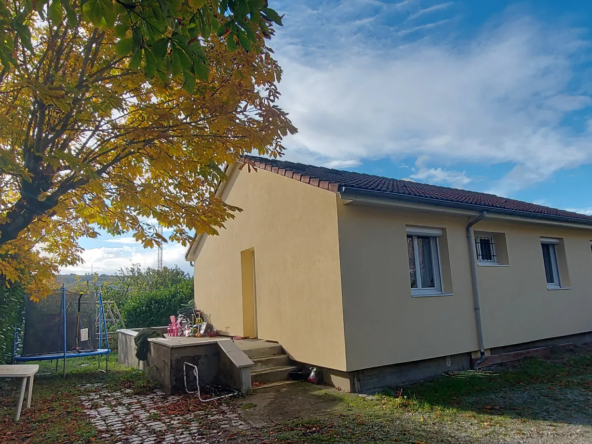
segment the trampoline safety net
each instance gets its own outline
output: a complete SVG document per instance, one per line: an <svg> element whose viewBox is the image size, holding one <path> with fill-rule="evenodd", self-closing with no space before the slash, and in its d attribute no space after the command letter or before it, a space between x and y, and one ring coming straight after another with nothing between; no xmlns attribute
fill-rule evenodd
<svg viewBox="0 0 592 444"><path fill-rule="evenodd" d="M36 303L27 298L25 302L25 324L22 356L28 356L64 352L64 344L61 314L62 290L58 290ZM79 342L78 346L80 350L92 350L99 346L97 336L96 318L97 314L96 297L95 293L84 293L80 300L80 316L78 322L78 305L79 293L70 292L66 291L65 297L66 301L66 351L74 351L77 346L76 342L77 322L79 327Z"/></svg>

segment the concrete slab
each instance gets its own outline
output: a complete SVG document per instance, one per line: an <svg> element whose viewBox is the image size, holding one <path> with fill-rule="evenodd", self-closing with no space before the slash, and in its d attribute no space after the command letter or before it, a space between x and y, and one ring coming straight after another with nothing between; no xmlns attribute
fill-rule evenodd
<svg viewBox="0 0 592 444"><path fill-rule="evenodd" d="M279 344L275 342L271 342L263 340L257 339L245 339L243 340L235 340L234 343L243 351L259 349L263 349L276 346L279 346Z"/></svg>
<svg viewBox="0 0 592 444"><path fill-rule="evenodd" d="M185 337L168 337L164 338L150 338L149 341L157 343L170 348L175 348L202 345L215 344L222 341L230 341L230 338L221 337L207 338Z"/></svg>
<svg viewBox="0 0 592 444"><path fill-rule="evenodd" d="M228 357L231 359L235 366L239 368L246 367L253 367L254 363L243 351L239 350L227 352Z"/></svg>

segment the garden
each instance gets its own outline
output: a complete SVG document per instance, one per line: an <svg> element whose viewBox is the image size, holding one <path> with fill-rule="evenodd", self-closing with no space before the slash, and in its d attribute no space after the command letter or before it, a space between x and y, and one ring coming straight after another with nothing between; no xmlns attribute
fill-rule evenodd
<svg viewBox="0 0 592 444"><path fill-rule="evenodd" d="M71 364L66 377L56 374L51 363L43 363L35 384L32 407L24 411L20 422L15 422L13 417L18 389L16 381L0 380L0 443L180 443L184 442L215 443L382 443L389 442L412 443L592 443L592 423L589 413L592 403L592 347L583 346L545 360L531 359L485 371L470 371L448 374L434 380L403 387L394 387L372 396L343 393L333 388L300 382L256 389L246 397L241 396L203 403L192 394L166 396L139 371L122 367L116 363L116 356L111 356L110 373L96 372L96 358L82 358Z"/></svg>

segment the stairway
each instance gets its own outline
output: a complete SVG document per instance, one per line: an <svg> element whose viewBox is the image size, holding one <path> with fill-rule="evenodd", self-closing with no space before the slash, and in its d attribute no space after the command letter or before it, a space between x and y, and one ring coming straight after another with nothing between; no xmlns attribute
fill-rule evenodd
<svg viewBox="0 0 592 444"><path fill-rule="evenodd" d="M252 378L252 382L265 383L270 383L287 380L289 379L289 372L297 369L300 367L292 365L289 357L284 351L281 345L263 340L244 340L235 342L238 347L254 362L251 372Z"/></svg>

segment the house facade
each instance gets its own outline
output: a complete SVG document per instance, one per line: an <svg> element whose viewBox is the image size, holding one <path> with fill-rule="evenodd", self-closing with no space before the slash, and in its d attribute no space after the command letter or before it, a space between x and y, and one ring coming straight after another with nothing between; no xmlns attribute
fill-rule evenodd
<svg viewBox="0 0 592 444"><path fill-rule="evenodd" d="M230 166L227 181L218 188L219 197L243 210L216 236L198 236L186 256L195 265L195 297L197 305L222 334L254 337L279 342L294 361L322 367L326 381L349 391L365 391L405 382L451 370L470 368L471 359L540 344L585 341L592 330L592 217L489 195L262 158L246 158L257 167L256 171Z"/></svg>

